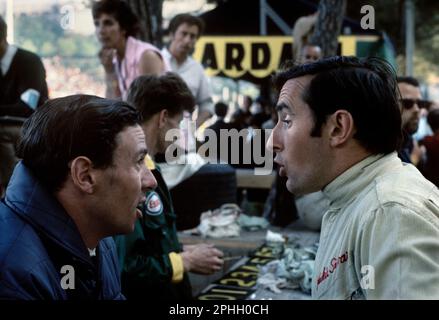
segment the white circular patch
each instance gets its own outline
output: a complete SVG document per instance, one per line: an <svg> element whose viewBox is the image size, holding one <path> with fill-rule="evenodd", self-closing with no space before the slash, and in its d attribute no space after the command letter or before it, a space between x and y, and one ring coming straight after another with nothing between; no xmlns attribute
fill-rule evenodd
<svg viewBox="0 0 439 320"><path fill-rule="evenodd" d="M148 215L156 216L161 214L163 210L163 205L161 200L159 196L155 191L151 191L151 192L148 196L145 202L145 210Z"/></svg>

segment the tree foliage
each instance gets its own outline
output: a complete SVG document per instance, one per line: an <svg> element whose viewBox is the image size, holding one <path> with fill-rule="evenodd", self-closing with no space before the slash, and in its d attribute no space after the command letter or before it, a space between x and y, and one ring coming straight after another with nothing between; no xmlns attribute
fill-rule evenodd
<svg viewBox="0 0 439 320"><path fill-rule="evenodd" d="M54 6L50 10L39 13L29 14L21 13L15 20L15 41L17 45L34 52L43 57L51 57L57 55L72 57L96 57L99 47L94 35L85 35L73 33L62 28L59 20L60 14L58 6Z"/></svg>

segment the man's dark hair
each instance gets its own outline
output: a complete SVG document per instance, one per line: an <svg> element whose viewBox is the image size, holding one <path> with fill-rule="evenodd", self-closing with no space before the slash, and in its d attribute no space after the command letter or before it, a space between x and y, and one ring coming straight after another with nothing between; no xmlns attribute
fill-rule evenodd
<svg viewBox="0 0 439 320"><path fill-rule="evenodd" d="M172 116L184 111L193 112L196 103L195 99L187 85L179 75L170 71L163 75L146 75L136 78L131 85L128 94L127 101L137 108L141 114L143 122L149 119L155 114L165 109L168 110L169 114Z"/></svg>
<svg viewBox="0 0 439 320"><path fill-rule="evenodd" d="M401 77L397 77L397 83L405 83L411 85L415 87L419 87L420 86L419 82L416 78L409 76L399 76Z"/></svg>
<svg viewBox="0 0 439 320"><path fill-rule="evenodd" d="M427 117L427 121L433 132L434 132L437 130L439 130L439 109L434 109L429 112Z"/></svg>
<svg viewBox="0 0 439 320"><path fill-rule="evenodd" d="M177 30L179 26L185 23L189 25L189 26L196 25L198 28L198 37L200 37L204 30L204 22L201 18L194 16L190 14L178 14L172 18L169 24L168 30L170 34L174 34Z"/></svg>
<svg viewBox="0 0 439 320"><path fill-rule="evenodd" d="M280 72L274 76L275 86L280 90L287 80L308 75L314 75L307 87L303 90L302 99L310 106L314 119L314 127L310 136L320 136L322 126L330 115L341 109L346 110L352 115L356 129L354 137L368 150L373 153L388 153L398 150L402 136L398 91L395 72L391 65L384 60L375 57L363 58L339 56L334 56L303 65L296 66Z"/></svg>
<svg viewBox="0 0 439 320"><path fill-rule="evenodd" d="M136 109L125 102L106 99L88 95L74 95L65 97L49 100L35 111L25 122L22 131L22 138L18 146L17 155L50 192L59 191L65 181L68 174L70 160L80 156L88 157L93 163L93 167L105 169L113 164L113 153L117 146L116 136L127 127L133 126L140 123L140 116Z"/></svg>
<svg viewBox="0 0 439 320"><path fill-rule="evenodd" d="M228 110L228 106L223 102L217 102L214 107L215 111L215 114L219 117L224 118L227 114Z"/></svg>
<svg viewBox="0 0 439 320"><path fill-rule="evenodd" d="M125 1L117 0L103 0L99 1L94 1L92 5L92 13L93 19L98 19L103 13L113 16L119 24L121 28L126 31L126 36L136 36L140 29L139 21L137 16L133 12L130 6Z"/></svg>
<svg viewBox="0 0 439 320"><path fill-rule="evenodd" d="M0 16L0 41L2 41L6 39L7 35L7 27L6 23L1 15Z"/></svg>

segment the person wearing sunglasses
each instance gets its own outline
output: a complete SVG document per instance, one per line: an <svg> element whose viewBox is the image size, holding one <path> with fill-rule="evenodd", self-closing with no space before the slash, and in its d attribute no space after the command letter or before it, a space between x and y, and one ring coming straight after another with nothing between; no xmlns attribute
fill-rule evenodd
<svg viewBox="0 0 439 320"><path fill-rule="evenodd" d="M402 146L399 151L398 154L402 161L416 165L418 165L422 158L422 151L412 136L418 130L420 119L420 113L421 109L427 106L427 102L422 99L421 92L418 80L413 77L398 77L397 80L401 97L400 101L402 121L403 137Z"/></svg>

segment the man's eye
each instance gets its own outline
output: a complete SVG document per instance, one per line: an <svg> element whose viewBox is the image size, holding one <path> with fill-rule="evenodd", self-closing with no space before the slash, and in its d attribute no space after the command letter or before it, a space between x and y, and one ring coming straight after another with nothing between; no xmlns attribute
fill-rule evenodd
<svg viewBox="0 0 439 320"><path fill-rule="evenodd" d="M291 122L291 120L288 120L284 119L280 121L284 123L284 125L289 126Z"/></svg>

